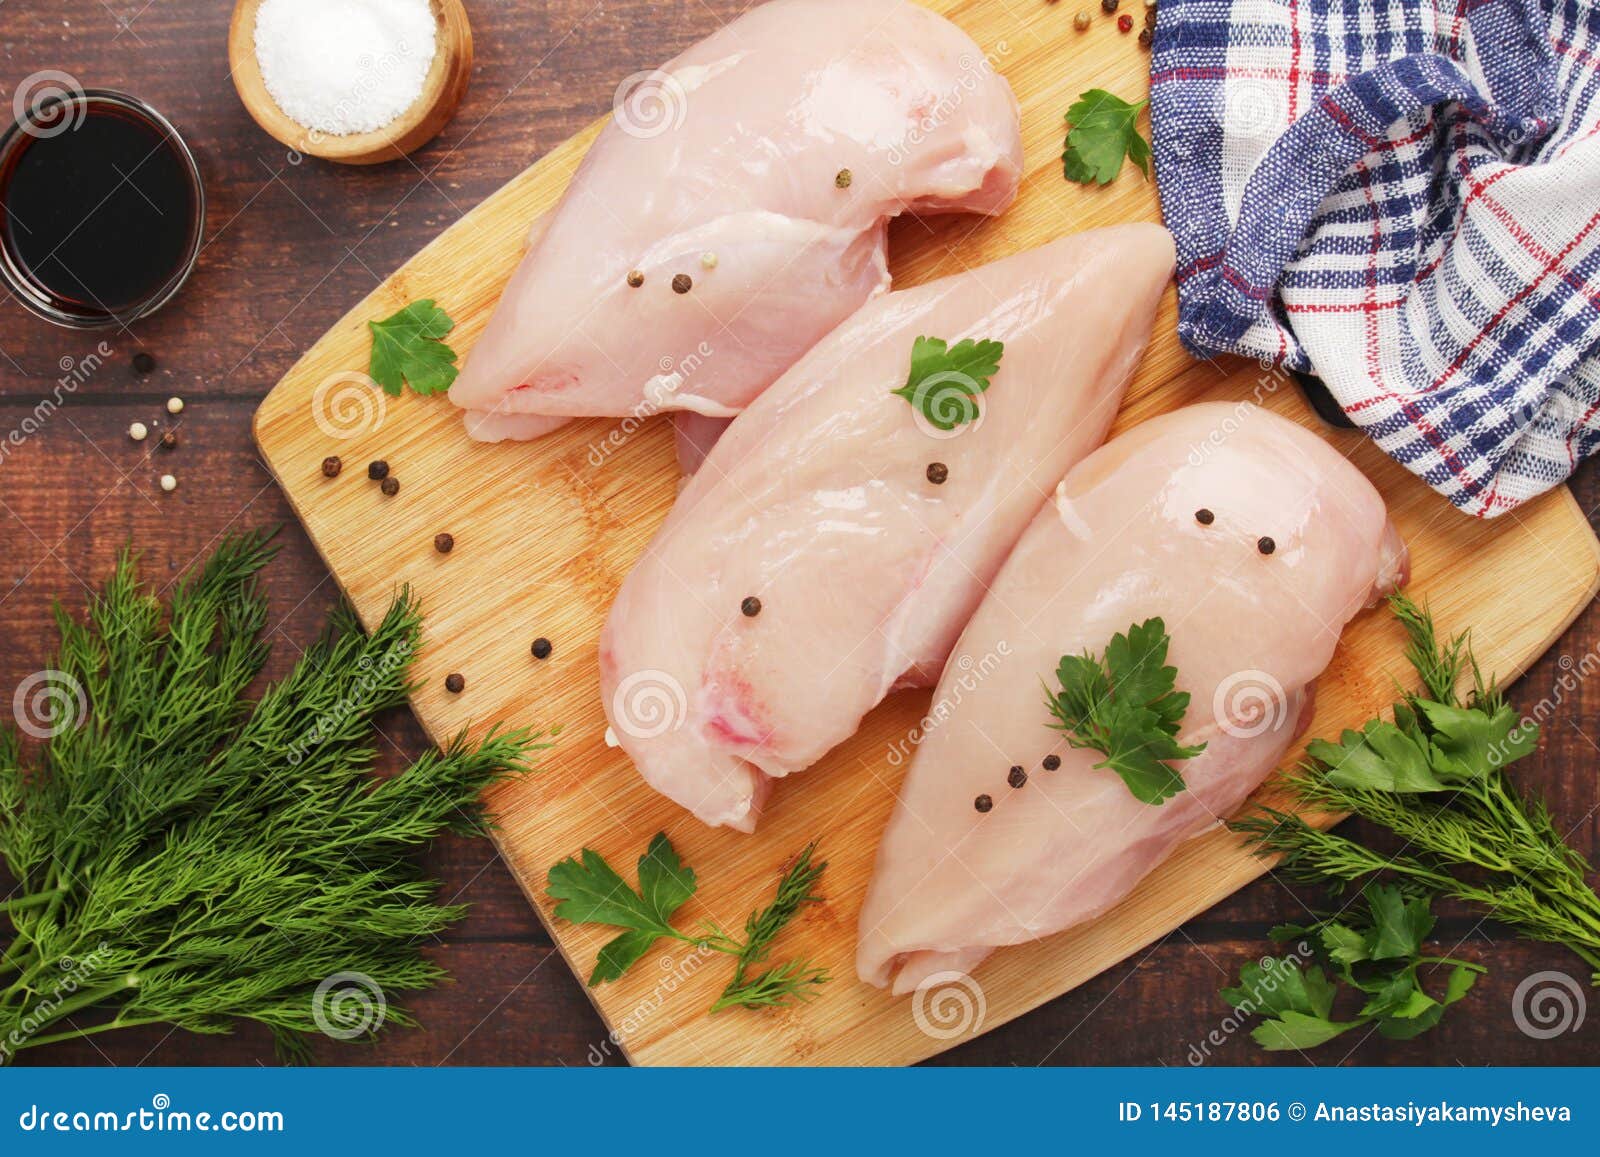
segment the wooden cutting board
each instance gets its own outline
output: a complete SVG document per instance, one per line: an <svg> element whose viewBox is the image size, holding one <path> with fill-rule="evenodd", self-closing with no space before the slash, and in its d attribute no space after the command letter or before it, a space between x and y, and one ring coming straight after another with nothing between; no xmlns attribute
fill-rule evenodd
<svg viewBox="0 0 1600 1157"><path fill-rule="evenodd" d="M814 1003L790 1011L705 1013L728 976L724 960L663 948L618 983L589 990L619 1049L636 1062L655 1064L907 1063L929 1056L1054 998L1175 928L1260 874L1263 866L1223 830L1191 840L1119 907L1092 925L994 955L965 987L898 1000L854 980L854 930L877 839L889 813L928 692L898 694L869 716L858 734L809 771L780 784L757 836L707 830L643 785L621 752L606 748L596 666L596 639L614 592L673 502L677 477L669 423L658 419L628 431L609 418L575 423L534 444L474 445L445 399L385 399L361 381L370 345L364 323L431 296L458 321L450 343L469 351L517 260L531 223L554 204L599 125L553 151L441 235L331 329L268 396L255 419L258 445L347 596L370 625L404 582L422 595L428 629L414 709L435 740L501 723L562 729L539 774L493 794L500 850L581 978L610 932L557 923L543 891L548 867L587 844L631 876L633 863L654 833L665 830L702 882L679 923L711 918L734 930L767 895L786 860L813 837L822 842L827 900L786 933L780 949L828 965L836 978ZM1491 524L1468 520L1357 436L1320 427L1288 381L1243 362L1195 363L1179 348L1170 291L1149 353L1131 389L1117 429L1183 404L1217 398L1265 406L1320 430L1376 481L1413 550L1413 592L1430 600L1444 629L1471 628L1481 660L1500 677L1516 675L1548 647L1600 588L1600 545L1565 487ZM891 233L892 270L901 287L971 267L1085 228L1159 217L1154 188L1130 167L1104 190L1066 184L1060 169L1064 112L1078 92L1098 85L1131 99L1147 92L1148 56L1089 0L1055 6L994 0L932 3L968 31L1019 93L1029 170L1018 203L999 221L961 217L897 222ZM1352 625L1320 686L1312 736L1358 725L1391 701L1392 679L1404 674L1400 633L1384 613L1368 613ZM403 486L385 499L362 467L383 457ZM324 479L318 464L333 453L348 464L337 480ZM1078 34L1070 23L1077 6L1094 9L1093 28ZM553 639L554 655L541 663L529 655L534 637ZM453 554L436 554L431 541L442 530L455 536ZM465 675L463 694L443 690L447 672ZM1143 6L1123 0L1139 22Z"/></svg>

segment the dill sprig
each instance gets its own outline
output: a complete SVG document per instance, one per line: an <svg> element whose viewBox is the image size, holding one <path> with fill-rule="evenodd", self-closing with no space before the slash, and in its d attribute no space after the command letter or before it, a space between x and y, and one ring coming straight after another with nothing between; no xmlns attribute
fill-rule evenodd
<svg viewBox="0 0 1600 1157"><path fill-rule="evenodd" d="M419 949L464 915L464 907L437 902L438 882L422 873L412 854L443 831L480 831L485 824L478 797L487 786L526 767L537 736L521 731L492 733L475 748L459 738L391 778L375 779L374 714L404 702L422 625L415 600L405 591L369 635L344 608L286 676L251 702L244 695L266 663L267 604L257 577L274 553L265 534L229 537L162 602L138 582L135 556L126 551L81 624L57 607L61 646L52 679L77 698L82 712L44 741L32 766L24 766L17 733L0 727L0 854L17 885L0 907L13 932L0 957L0 1064L27 1048L142 1024L165 1023L199 1033L227 1032L236 1018L268 1025L285 1057L304 1058L310 1033L371 1038L384 1021L411 1026L413 1017L396 1003L351 1022L353 1005L319 999L318 986L337 974L356 975L371 1001L436 985L445 975Z"/></svg>
<svg viewBox="0 0 1600 1157"><path fill-rule="evenodd" d="M589 848L554 865L548 873L547 891L556 900L555 915L576 924L603 925L623 930L600 949L588 986L618 980L664 938L736 958L735 974L710 1010L716 1012L729 1007L772 1007L807 1001L831 978L827 970L796 959L751 974L768 961L774 942L805 905L824 901L813 892L828 864L814 862L816 843L808 844L786 867L771 903L749 914L743 942L708 920L693 933L680 931L671 922L676 912L695 894L699 884L694 870L684 864L665 833L657 833L637 863L638 888L630 887L600 853Z"/></svg>
<svg viewBox="0 0 1600 1157"><path fill-rule="evenodd" d="M805 904L820 903L824 899L813 891L827 867L827 862L813 863L816 846L814 840L797 855L781 879L773 901L767 907L753 911L747 919L744 944L737 949L735 974L711 1009L712 1013L733 1006L751 1007L774 1006L810 1000L830 978L827 970L803 960L791 961L751 974L769 959L773 942Z"/></svg>
<svg viewBox="0 0 1600 1157"><path fill-rule="evenodd" d="M1504 769L1534 750L1538 728L1518 719L1495 684L1485 681L1465 634L1440 641L1427 609L1397 595L1390 603L1410 637L1407 657L1421 679L1424 693L1406 695L1393 706L1393 722L1374 720L1359 732L1346 731L1338 744L1317 740L1308 747L1309 760L1286 780L1300 803L1320 813L1355 814L1399 838L1399 852L1390 856L1343 834L1321 830L1296 814L1264 807L1232 824L1263 855L1279 855L1286 870L1298 879L1344 887L1385 876L1415 889L1464 901L1528 938L1565 945L1594 969L1592 982L1600 986L1600 899L1589 885L1590 864L1564 841L1543 802L1513 787ZM1464 698L1456 688L1470 684Z"/></svg>

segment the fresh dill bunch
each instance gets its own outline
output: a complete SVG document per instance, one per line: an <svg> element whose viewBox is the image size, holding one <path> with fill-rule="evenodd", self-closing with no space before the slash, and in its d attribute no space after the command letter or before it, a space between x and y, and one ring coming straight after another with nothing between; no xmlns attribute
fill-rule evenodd
<svg viewBox="0 0 1600 1157"><path fill-rule="evenodd" d="M126 551L81 624L56 609L62 647L51 677L82 709L45 739L32 766L25 766L17 733L0 728L0 856L17 884L0 908L12 931L0 959L0 1064L24 1049L136 1025L163 1023L201 1033L227 1032L236 1018L267 1024L285 1057L304 1058L311 1034L371 1038L383 1023L415 1023L389 995L436 985L445 974L419 950L463 915L464 907L437 903L438 882L422 873L412 854L442 832L482 830L481 791L526 766L538 736L521 731L492 733L474 748L459 737L392 778L373 778L375 714L405 701L421 628L418 606L404 591L369 635L344 608L286 676L250 702L244 694L265 665L267 606L257 575L274 555L266 534L230 536L174 589L166 607L138 582L134 555ZM324 985L342 976L388 1006L378 1015Z"/></svg>
<svg viewBox="0 0 1600 1157"><path fill-rule="evenodd" d="M1593 968L1592 982L1600 986L1600 899L1588 883L1590 864L1565 842L1543 802L1514 788L1505 768L1534 751L1538 729L1519 720L1496 685L1485 680L1465 634L1440 641L1428 610L1398 595L1390 603L1409 634L1407 657L1422 682L1422 693L1404 695L1393 707L1393 721L1372 720L1360 731L1346 731L1337 743L1317 739L1308 746L1308 761L1286 781L1300 803L1315 812L1357 815L1398 838L1400 853L1390 856L1343 834L1318 829L1299 815L1264 807L1232 824L1264 856L1279 856L1286 871L1302 881L1345 887L1385 876L1415 889L1464 901L1530 939L1563 944ZM1456 689L1469 684L1465 698Z"/></svg>

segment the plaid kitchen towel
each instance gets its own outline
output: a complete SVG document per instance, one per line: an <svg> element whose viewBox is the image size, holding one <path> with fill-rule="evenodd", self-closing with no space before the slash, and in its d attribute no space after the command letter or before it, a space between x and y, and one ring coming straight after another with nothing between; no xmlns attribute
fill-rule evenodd
<svg viewBox="0 0 1600 1157"><path fill-rule="evenodd" d="M1152 63L1153 144L1164 215L1177 241L1181 337L1199 355L1229 351L1321 377L1346 413L1388 453L1463 510L1493 518L1564 479L1600 442L1600 5L1580 0L1161 0Z"/></svg>

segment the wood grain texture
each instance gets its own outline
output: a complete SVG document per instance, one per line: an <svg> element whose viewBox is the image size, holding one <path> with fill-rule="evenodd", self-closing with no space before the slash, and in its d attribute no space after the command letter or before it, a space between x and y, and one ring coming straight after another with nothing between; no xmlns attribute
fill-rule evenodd
<svg viewBox="0 0 1600 1157"><path fill-rule="evenodd" d="M855 982L852 965L858 907L927 693L898 695L867 718L859 732L809 771L779 784L756 837L705 829L643 784L621 752L605 747L596 665L596 639L615 590L674 500L676 473L667 423L579 422L533 444L474 445L444 399L387 398L355 377L370 349L365 322L431 296L458 321L451 344L470 352L536 218L554 204L598 125L563 144L424 249L330 330L267 397L256 418L257 443L346 594L369 623L379 617L402 582L421 592L429 621L415 710L434 739L500 724L563 727L543 774L493 794L500 848L575 971L586 976L610 931L554 922L544 887L548 866L587 845L629 865L655 831L665 829L703 882L684 915L736 928L798 847L818 837L829 860L828 901L786 937L785 949L829 967L836 979L822 1000L780 1013L703 1015L727 977L722 961L690 950L662 951L617 983L590 990L618 1045L632 1060L658 1064L909 1063L945 1050L969 1033L945 1033L922 1001L893 998ZM1600 583L1600 546L1565 491L1529 506L1512 525L1471 523L1354 434L1328 434L1382 489L1413 553L1414 590L1431 602L1446 629L1472 628L1481 660L1498 675L1520 673L1563 631ZM1021 99L1028 169L1019 202L999 220L943 219L897 223L890 260L900 286L981 264L1082 228L1158 216L1153 189L1130 171L1108 189L1084 190L1063 183L1058 162L1066 81L1142 93L1144 58L1105 24L1077 39L1016 37L1012 8L995 0L935 4L953 16L1012 83ZM1264 866L1220 830L1187 842L1123 904L1093 924L991 957L977 975L978 1029L996 1027L1106 970L1256 878ZM1239 364L1194 364L1177 345L1171 293L1116 428L1189 402L1218 399L1267 408L1317 426L1286 378ZM1400 630L1384 615L1355 622L1320 686L1313 735L1358 725L1387 703L1400 668ZM383 498L358 466L381 457L402 482L398 498ZM330 482L317 464L337 452L353 467ZM555 656L540 663L527 650L539 634L554 640ZM455 535L455 552L441 557L429 545L439 530ZM455 696L442 689L446 672L463 672L467 691ZM1507 597L1511 576L1538 595Z"/></svg>
<svg viewBox="0 0 1600 1157"><path fill-rule="evenodd" d="M4 0L0 96L7 99L28 75L49 67L145 97L173 119L199 155L210 195L206 247L194 280L169 309L109 338L112 355L45 426L0 459L0 711L19 681L45 664L56 639L48 617L53 596L75 611L130 537L158 582L170 581L226 528L286 524L269 588L273 675L281 675L337 597L337 588L252 445L249 419L258 401L322 332L392 269L541 154L609 109L618 78L658 64L741 10L748 0L561 0L508 4L466 0L478 40L473 85L455 121L407 162L361 169L311 162L293 166L233 98L225 61L228 5L174 0L151 6L116 0ZM389 1033L373 1048L322 1041L318 1056L324 1064L586 1064L603 1055L606 1031L512 877L485 842L448 839L427 851L424 866L473 911L434 952L456 981L410 1000L424 1028ZM1224 1022L1216 990L1267 947L1266 930L1321 899L1268 875L1234 894L1158 943L1034 1011L939 1056L939 1064L1188 1064L1188 1048ZM1539 1042L1522 1034L1511 1017L1511 992L1525 975L1554 968L1578 974L1577 962L1558 947L1521 944L1457 910L1437 931L1441 946L1487 963L1492 972L1439 1029L1411 1043L1372 1037L1301 1054L1264 1054L1236 1032L1209 1059L1226 1065L1600 1063L1600 1019L1592 1013L1581 1032ZM1600 681L1573 682L1570 667L1600 646L1600 607L1594 604L1510 692L1521 710L1559 699L1559 714L1517 775L1548 798L1575 847L1600 853L1600 779L1595 774ZM26 1053L20 1063L60 1065L275 1064L267 1035L244 1027L235 1035L202 1037L154 1026ZM13 302L0 302L0 436L21 428L58 379L60 358L82 359L98 341L40 324ZM185 396L181 448L165 461L125 438L130 421L166 421L160 403L173 392ZM1020 36L1070 39L1074 4L1016 3ZM384 718L383 772L422 752L428 740L409 711ZM1589 464L1577 474L1573 490L1586 513L1600 507L1600 474ZM135 376L127 361L141 347L159 358L153 376ZM166 468L180 476L180 490L163 497L154 480Z"/></svg>

